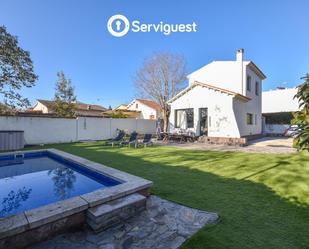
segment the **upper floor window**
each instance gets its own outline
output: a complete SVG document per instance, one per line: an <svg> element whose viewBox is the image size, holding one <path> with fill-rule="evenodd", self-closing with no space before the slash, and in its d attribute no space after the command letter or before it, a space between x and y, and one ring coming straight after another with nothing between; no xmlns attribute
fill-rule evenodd
<svg viewBox="0 0 309 249"><path fill-rule="evenodd" d="M247 125L252 125L253 123L253 114L249 113L246 114L246 119Z"/></svg>
<svg viewBox="0 0 309 249"><path fill-rule="evenodd" d="M259 93L259 83L257 80L255 83L255 93L258 97Z"/></svg>
<svg viewBox="0 0 309 249"><path fill-rule="evenodd" d="M187 109L175 110L175 127L178 128L186 129L187 128L193 128L194 124L194 109L192 108Z"/></svg>
<svg viewBox="0 0 309 249"><path fill-rule="evenodd" d="M138 103L136 103L135 106L136 109L138 109Z"/></svg>
<svg viewBox="0 0 309 249"><path fill-rule="evenodd" d="M251 91L251 76L248 75L247 78L246 87L247 85L247 91Z"/></svg>

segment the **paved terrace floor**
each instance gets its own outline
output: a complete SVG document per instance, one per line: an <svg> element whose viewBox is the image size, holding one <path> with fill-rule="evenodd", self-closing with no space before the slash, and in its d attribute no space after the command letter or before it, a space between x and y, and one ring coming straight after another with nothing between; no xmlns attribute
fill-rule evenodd
<svg viewBox="0 0 309 249"><path fill-rule="evenodd" d="M46 241L31 248L32 249L75 249L79 248L88 249L148 249L152 248L161 249L178 249L184 242L187 239L205 225L215 223L218 219L218 215L214 213L210 213L187 207L168 201L152 195L148 198L146 211L139 214L123 223L96 234L88 229L86 229L73 233L69 233L61 235L51 240Z"/></svg>
<svg viewBox="0 0 309 249"><path fill-rule="evenodd" d="M259 139L250 141L248 146L243 147L237 146L221 145L201 143L197 142L193 143L168 143L159 141L155 144L174 146L187 149L202 150L232 151L250 152L255 153L292 153L296 152L296 149L292 148L292 144L293 140L292 138L280 137L267 137Z"/></svg>

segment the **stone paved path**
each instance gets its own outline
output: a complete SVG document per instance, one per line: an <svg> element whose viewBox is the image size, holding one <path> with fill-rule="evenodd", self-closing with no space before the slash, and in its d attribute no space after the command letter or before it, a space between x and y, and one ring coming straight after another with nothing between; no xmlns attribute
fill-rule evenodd
<svg viewBox="0 0 309 249"><path fill-rule="evenodd" d="M218 219L218 215L214 213L210 213L186 207L160 198L156 196L150 196L147 201L147 210L136 216L130 219L124 223L97 234L87 229L78 232L61 235L51 240L46 241L31 248L34 249L77 249L81 248L90 249L146 249L150 248L163 249L175 249L180 247L183 242L206 224L215 223Z"/></svg>
<svg viewBox="0 0 309 249"><path fill-rule="evenodd" d="M159 141L155 144L166 146L172 146L186 149L203 150L226 151L246 152L259 153L271 153L275 154L280 153L295 153L296 149L292 148L292 143L293 139L284 137L265 137L265 138L254 140L249 142L248 146L241 147L237 146L221 145L214 144L198 143L199 142L191 143L167 143Z"/></svg>

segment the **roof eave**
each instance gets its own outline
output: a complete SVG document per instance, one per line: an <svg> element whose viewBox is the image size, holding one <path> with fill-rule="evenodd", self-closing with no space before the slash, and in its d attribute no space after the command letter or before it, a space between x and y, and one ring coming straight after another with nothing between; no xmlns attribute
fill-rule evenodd
<svg viewBox="0 0 309 249"><path fill-rule="evenodd" d="M260 76L262 80L266 79L267 78L265 74L261 71L253 61L249 61L249 62L248 66L251 67L252 67L252 68L258 75L259 76Z"/></svg>

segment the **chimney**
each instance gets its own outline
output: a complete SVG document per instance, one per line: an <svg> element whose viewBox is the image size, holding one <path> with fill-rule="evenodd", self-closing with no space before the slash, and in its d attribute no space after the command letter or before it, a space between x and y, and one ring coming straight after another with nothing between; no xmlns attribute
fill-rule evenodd
<svg viewBox="0 0 309 249"><path fill-rule="evenodd" d="M236 55L236 61L243 61L243 59L244 49L242 48L240 49L238 49Z"/></svg>

